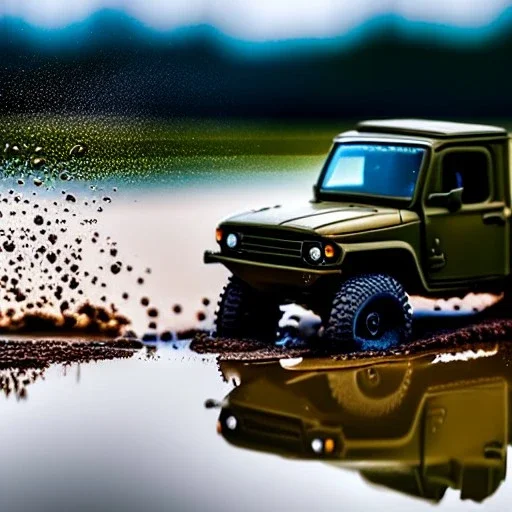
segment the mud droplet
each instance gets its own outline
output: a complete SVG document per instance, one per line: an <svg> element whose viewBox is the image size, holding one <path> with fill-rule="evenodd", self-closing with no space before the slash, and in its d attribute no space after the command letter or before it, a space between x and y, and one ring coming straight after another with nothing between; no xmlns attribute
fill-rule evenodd
<svg viewBox="0 0 512 512"><path fill-rule="evenodd" d="M147 310L147 315L152 318L154 318L158 317L158 310L155 308L151 308Z"/></svg>
<svg viewBox="0 0 512 512"><path fill-rule="evenodd" d="M172 341L173 337L171 332L169 331L165 331L161 333L160 338L161 341L166 342Z"/></svg>
<svg viewBox="0 0 512 512"><path fill-rule="evenodd" d="M13 252L15 248L15 246L14 242L10 241L6 241L3 243L3 247L6 252Z"/></svg>

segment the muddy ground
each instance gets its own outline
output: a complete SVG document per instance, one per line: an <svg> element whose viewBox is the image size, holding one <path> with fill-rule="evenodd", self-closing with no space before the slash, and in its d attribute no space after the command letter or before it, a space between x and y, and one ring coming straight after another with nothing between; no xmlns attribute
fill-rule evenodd
<svg viewBox="0 0 512 512"><path fill-rule="evenodd" d="M203 250L215 248L214 231L219 220L233 212L272 203L308 201L309 187L317 173L315 168L288 175L259 174L249 189L246 185L247 175L220 175L206 188L202 182L188 179L165 182L162 186L132 187L103 182L88 185L81 182L60 181L48 188L33 185L30 180L9 182L11 188L2 194L6 223L3 256L8 259L0 283L6 302L0 313L0 334L4 340L11 340L14 334L24 333L25 339L34 340L36 333L44 333L44 350L50 347L48 338L61 338L56 351L63 347L65 336L73 346L76 337L107 341L123 337L150 343L166 343L195 337L191 348L200 353L221 353L221 357L248 359L304 356L363 357L347 354L347 348L313 339L304 346L283 349L248 340L214 340L210 338L218 295L229 274L220 265L203 265L202 257ZM458 299L431 301L416 297L411 298L418 315L414 343L407 347L397 347L394 352L455 348L475 342L511 338L512 320L508 320L510 308L504 304L493 305L497 297L485 295ZM12 345L0 344L0 365L14 364ZM32 346L36 355L40 348L31 344L20 352L21 364L30 359L25 351Z"/></svg>

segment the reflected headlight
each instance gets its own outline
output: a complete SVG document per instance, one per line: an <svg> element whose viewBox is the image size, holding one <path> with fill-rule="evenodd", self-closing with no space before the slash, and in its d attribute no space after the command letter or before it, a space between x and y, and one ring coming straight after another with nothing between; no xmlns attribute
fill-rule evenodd
<svg viewBox="0 0 512 512"><path fill-rule="evenodd" d="M321 439L317 438L316 438L311 441L311 448L313 452L317 454L321 454L323 451L323 442Z"/></svg>
<svg viewBox="0 0 512 512"><path fill-rule="evenodd" d="M225 421L225 424L228 429L233 431L234 430L237 428L238 422L235 416L231 415L227 417Z"/></svg>

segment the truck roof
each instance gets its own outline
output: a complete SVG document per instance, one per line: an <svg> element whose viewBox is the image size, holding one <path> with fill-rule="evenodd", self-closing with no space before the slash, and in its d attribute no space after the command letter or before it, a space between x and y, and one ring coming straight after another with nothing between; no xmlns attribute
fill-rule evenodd
<svg viewBox="0 0 512 512"><path fill-rule="evenodd" d="M358 132L381 133L408 135L413 135L432 138L446 138L488 136L506 136L507 132L505 128L489 125L474 124L420 119L386 119L384 120L367 120L358 123L356 127Z"/></svg>

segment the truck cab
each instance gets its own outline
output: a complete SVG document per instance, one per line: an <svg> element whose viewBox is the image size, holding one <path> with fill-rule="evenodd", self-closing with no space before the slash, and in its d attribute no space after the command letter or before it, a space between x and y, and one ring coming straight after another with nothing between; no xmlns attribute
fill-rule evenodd
<svg viewBox="0 0 512 512"><path fill-rule="evenodd" d="M463 295L471 291L502 291L506 289L510 272L510 219L511 189L509 174L509 136L505 129L493 126L438 121L393 119L360 122L354 129L337 135L314 188L314 200L298 209L275 206L246 212L223 221L216 230L220 253L205 252L205 262L222 262L234 275L228 286L236 288L236 295L244 304L244 324L261 335L272 330L250 319L264 315L275 323L276 302L298 301L318 312L324 320L327 336L348 343L355 341L358 348L374 348L396 343L410 339L412 313L408 299L409 294L437 297ZM220 334L244 335L250 333L224 321L222 296L217 325ZM265 303L263 310L253 315L249 310L249 303Z"/></svg>

